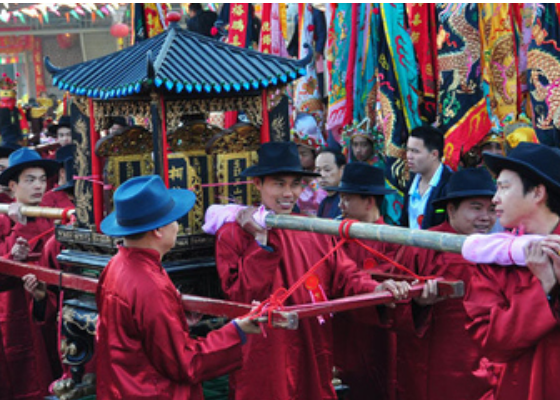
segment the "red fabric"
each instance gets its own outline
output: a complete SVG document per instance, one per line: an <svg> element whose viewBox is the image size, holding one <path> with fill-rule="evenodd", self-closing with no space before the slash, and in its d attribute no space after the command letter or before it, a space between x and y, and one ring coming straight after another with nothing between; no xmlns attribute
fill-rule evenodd
<svg viewBox="0 0 560 400"><path fill-rule="evenodd" d="M300 320L298 330L268 329L266 338L259 335L251 335L244 349L244 368L230 375L231 398L241 400L273 399L278 400L310 400L314 399L333 400L337 398L331 383L333 363L331 319L325 315L326 323L321 325L316 317ZM324 256L335 244L335 240L330 236L305 232L271 229L268 235L268 245L275 249L272 253L264 249L236 223L227 223L217 232L216 259L218 271L226 297L232 300L247 303L253 300L263 301L279 287L289 288L312 266ZM356 268L355 264L342 252L337 252L330 257L316 273L327 297L331 298L373 291L378 283ZM286 301L285 305L311 303L311 297L306 288L302 286ZM377 319L376 311L371 311L372 322Z"/></svg>
<svg viewBox="0 0 560 400"><path fill-rule="evenodd" d="M70 199L67 193L63 191L55 191L49 190L51 191L46 192L42 199L41 206L45 207L60 208L64 209L70 207L74 208L74 203Z"/></svg>
<svg viewBox="0 0 560 400"><path fill-rule="evenodd" d="M560 398L560 385L558 381L558 374L560 370L560 330L541 285L528 268L478 265L464 300L464 304L468 317L467 327L471 335L482 347L483 354L493 361L507 363L495 394L495 400L547 400ZM560 227L552 233L560 234Z"/></svg>
<svg viewBox="0 0 560 400"><path fill-rule="evenodd" d="M0 204L8 204L14 202L14 199L7 194L5 193L0 193Z"/></svg>
<svg viewBox="0 0 560 400"><path fill-rule="evenodd" d="M42 324L34 320L31 311L33 301L30 295L26 292L22 283L11 290L0 293L0 337L2 341L0 345L0 365L0 372L5 372L0 379L0 399L41 399L48 394L48 387L53 379L53 375L41 329ZM40 218L29 221L27 225L17 224L13 226L11 220L5 215L0 215L0 254L9 253L17 237L32 238L52 227L52 221ZM31 247L31 252L40 252L45 240L40 240Z"/></svg>
<svg viewBox="0 0 560 400"><path fill-rule="evenodd" d="M482 356L478 347L464 328L466 316L461 299L447 299L429 307L420 307L412 300L410 307L404 307L396 322L397 340L397 360L398 382L397 399L402 400L477 400L492 389L486 377L477 375ZM406 266L414 272L424 276L431 275L441 276L450 280L462 280L467 288L470 284L474 270L474 264L467 262L460 254L446 253L425 249L402 246L397 254L396 261ZM438 232L458 233L446 222L429 230Z"/></svg>
<svg viewBox="0 0 560 400"><path fill-rule="evenodd" d="M97 395L99 399L160 399L203 400L201 382L227 373L241 366L241 340L234 325L229 323L225 328L210 333L205 340L197 340L189 337L188 326L178 292L160 263L159 254L153 250L120 247L117 255L113 257L101 275L96 298L99 314L97 352Z"/></svg>
<svg viewBox="0 0 560 400"><path fill-rule="evenodd" d="M335 314L333 321L334 353L334 361L339 373L342 382L350 387L349 400L391 399L394 392L396 370L392 368L396 353L396 342L395 334L386 328L365 323L368 313L372 313L370 308L357 310ZM383 260L375 260L375 256L359 245L350 242L343 246L346 253L360 268L365 269L374 265L373 270L384 271L378 266L383 264ZM393 259L398 245L374 241L362 240L364 244ZM390 311L382 305L379 310ZM384 224L382 218L375 224Z"/></svg>

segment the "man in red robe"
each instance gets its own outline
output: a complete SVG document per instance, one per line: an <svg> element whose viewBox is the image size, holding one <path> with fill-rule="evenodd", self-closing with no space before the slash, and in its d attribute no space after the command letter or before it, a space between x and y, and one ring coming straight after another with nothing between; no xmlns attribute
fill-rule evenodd
<svg viewBox="0 0 560 400"><path fill-rule="evenodd" d="M368 320L364 313L372 311L368 309L344 312L336 314L333 321L334 347L334 360L342 382L350 387L348 400L389 399L394 385L396 371L393 367L396 348L394 333L384 327L368 324ZM362 162L352 162L345 167L339 187L326 187L325 190L337 193L340 197L340 208L343 218L376 224L385 224L380 210L386 194L394 193L394 191L385 187L385 179L383 170ZM343 247L347 254L361 269L370 270L375 269L380 272L378 266L386 262L355 243L347 242ZM398 249L397 245L371 240L360 240L367 246L392 259Z"/></svg>
<svg viewBox="0 0 560 400"><path fill-rule="evenodd" d="M331 382L333 363L331 320L327 314L321 318L302 319L296 331L272 329L266 331L267 336L251 336L244 350L244 367L230 375L230 398L241 400L273 399L278 400L335 400L336 395ZM237 222L225 223L216 234L216 264L226 298L250 304L251 300L264 301L279 288L289 288L305 274L307 270L324 257L336 243L335 238L326 235L278 229L262 230L252 218L253 209L247 208L237 213ZM260 192L262 204L269 210L279 214L290 214L302 190L301 177L317 175L302 169L298 156L297 147L294 143L265 143L259 150L259 163L242 172L243 177L252 176L256 187ZM342 252L334 252L316 272L318 286L300 287L286 301L286 305L310 303L315 296L331 298L375 291L389 290L398 298L407 296L407 287L388 283L379 283L357 268L356 264ZM368 316L373 322L378 319L376 309L372 307Z"/></svg>
<svg viewBox="0 0 560 400"><path fill-rule="evenodd" d="M124 237L123 244L101 274L96 298L99 315L97 334L97 396L101 399L144 399L203 400L201 382L230 372L242 365L241 343L245 342L247 333L258 333L260 329L248 319L237 319L218 330L211 332L205 339L199 340L190 338L187 320L181 302L180 295L162 265L161 258L175 246L178 229L177 219L181 218L193 207L196 197L191 191L179 189L168 190L160 177L155 175L132 178L121 185L114 194L115 211L102 221L101 230L109 236Z"/></svg>
<svg viewBox="0 0 560 400"><path fill-rule="evenodd" d="M462 299L458 298L437 302L434 297L427 294L428 299L422 298L412 300L409 308L401 308L404 312L396 317L395 328L397 335L397 400L477 400L491 390L487 367L491 367L482 357L479 348L464 328L466 317ZM451 175L445 194L433 202L434 211L446 213L446 222L430 229L432 231L466 235L476 233L487 234L494 225L496 218L492 197L495 192L495 185L489 172L485 169L465 169ZM395 260L420 276L437 276L452 280L461 280L468 289L476 266L467 261L459 254L402 246L398 252ZM437 286L428 282L433 295L437 294Z"/></svg>
<svg viewBox="0 0 560 400"><path fill-rule="evenodd" d="M56 150L56 161L60 163L60 167L57 185L58 186L46 192L41 205L45 207L62 208L74 207L74 187L75 183L74 176L75 172L74 167L74 162L75 144L68 144Z"/></svg>
<svg viewBox="0 0 560 400"><path fill-rule="evenodd" d="M0 293L0 328L2 340L0 350L6 362L5 371L1 379L7 387L0 395L0 399L9 398L41 399L48 394L48 386L53 378L41 329L41 324L31 313L34 303L33 298L23 288L29 285L29 277L25 276L22 283L12 280L13 284L9 290ZM31 253L40 253L45 242L52 233L32 242L30 240L49 231L53 225L51 221L43 218L26 218L20 214L21 205L34 206L39 205L45 192L47 178L55 174L58 169L58 163L48 160L43 160L37 152L26 148L20 148L9 155L9 167L0 174L0 185L8 186L14 195L15 202L10 205L10 215L0 215L0 253L6 258L22 261L27 260Z"/></svg>
<svg viewBox="0 0 560 400"><path fill-rule="evenodd" d="M492 361L507 363L495 392L496 400L544 400L560 398L560 384L558 380L560 369L560 328L549 304L549 296L553 296L558 283L555 274L534 261L542 249L529 247L528 267L504 267L493 265L478 265L464 300L464 304L468 317L467 327L471 335L482 347L482 353ZM544 145L522 142L505 157L497 155L484 154L484 160L491 171L498 175L497 192L493 200L502 226L511 229L517 228L525 233L541 235L560 234L560 169L554 167L560 164L560 151Z"/></svg>

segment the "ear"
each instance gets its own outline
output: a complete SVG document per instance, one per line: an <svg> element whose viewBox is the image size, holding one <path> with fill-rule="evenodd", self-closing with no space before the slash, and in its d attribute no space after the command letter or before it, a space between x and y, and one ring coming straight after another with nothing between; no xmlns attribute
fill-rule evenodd
<svg viewBox="0 0 560 400"><path fill-rule="evenodd" d="M452 202L448 202L446 206L446 211L449 218L450 219L455 216L455 214L457 210L453 203Z"/></svg>
<svg viewBox="0 0 560 400"><path fill-rule="evenodd" d="M375 197L373 196L368 196L367 199L367 210L369 211L373 209L376 205Z"/></svg>
<svg viewBox="0 0 560 400"><path fill-rule="evenodd" d="M153 234L156 239L160 239L164 236L163 235L159 228L157 228L153 230L152 229L151 234Z"/></svg>
<svg viewBox="0 0 560 400"><path fill-rule="evenodd" d="M14 180L10 180L8 184L8 186L12 193L15 193L15 191L17 187L18 184Z"/></svg>
<svg viewBox="0 0 560 400"><path fill-rule="evenodd" d="M253 179L253 183L255 187L259 192L262 190L263 182L263 178L259 177L254 177Z"/></svg>
<svg viewBox="0 0 560 400"><path fill-rule="evenodd" d="M535 202L539 204L544 203L546 203L548 196L547 190L545 186L541 184L540 184L533 189L533 196L535 200Z"/></svg>
<svg viewBox="0 0 560 400"><path fill-rule="evenodd" d="M441 155L440 155L438 150L436 149L435 149L430 152L430 153L434 158L439 160L440 158L441 160Z"/></svg>

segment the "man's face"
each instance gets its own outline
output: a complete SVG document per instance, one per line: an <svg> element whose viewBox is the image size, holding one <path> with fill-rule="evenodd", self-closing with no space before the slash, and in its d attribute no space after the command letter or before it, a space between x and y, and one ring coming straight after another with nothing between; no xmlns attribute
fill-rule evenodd
<svg viewBox="0 0 560 400"><path fill-rule="evenodd" d="M481 154L484 153L488 153L496 155L503 155L503 149L501 144L496 142L490 142L485 144L485 145L481 147Z"/></svg>
<svg viewBox="0 0 560 400"><path fill-rule="evenodd" d="M410 171L421 175L430 171L435 163L438 159L436 150L430 151L424 146L424 140L414 137L409 137L407 143L407 152L406 152L409 169Z"/></svg>
<svg viewBox="0 0 560 400"><path fill-rule="evenodd" d="M47 181L47 177L43 168L33 167L23 170L20 174L18 182L10 181L9 186L16 200L22 204L35 206L40 204L46 189Z"/></svg>
<svg viewBox="0 0 560 400"><path fill-rule="evenodd" d="M303 189L301 176L289 175L278 175L276 176L268 176L261 178L255 178L255 187L260 191L262 204L267 208L278 214L290 214L292 211Z"/></svg>
<svg viewBox="0 0 560 400"><path fill-rule="evenodd" d="M537 209L537 203L535 199L532 195L534 191L531 191L526 194L523 193L523 185L520 177L516 172L509 170L502 170L498 176L497 185L497 191L493 199L493 203L495 204L497 217L500 218L500 224L506 228L515 228L524 225L524 221L532 217Z"/></svg>
<svg viewBox="0 0 560 400"><path fill-rule="evenodd" d="M375 202L373 198L363 197L358 194L354 194L344 193L340 192L340 198L339 207L341 211L343 218L352 219L360 221L366 221L367 217L372 206L376 207Z"/></svg>
<svg viewBox="0 0 560 400"><path fill-rule="evenodd" d="M367 162L372 156L373 154L373 145L371 141L362 136L357 136L352 139L351 144L352 148L352 152L357 161Z"/></svg>
<svg viewBox="0 0 560 400"><path fill-rule="evenodd" d="M495 207L490 197L474 197L462 200L457 209L452 203L448 203L447 209L450 225L460 234L468 235L476 233L485 234L491 230L496 221L496 216Z"/></svg>
<svg viewBox="0 0 560 400"><path fill-rule="evenodd" d="M331 153L326 152L318 155L315 161L315 172L320 174L320 177L318 177L318 181L321 188L338 186L342 177L343 169L338 167L335 160L335 156Z"/></svg>
<svg viewBox="0 0 560 400"><path fill-rule="evenodd" d="M315 166L315 156L312 150L306 146L298 145L298 150L301 166L306 170L312 170Z"/></svg>
<svg viewBox="0 0 560 400"><path fill-rule="evenodd" d="M72 138L71 129L67 127L61 127L57 129L57 140L61 147L72 143Z"/></svg>

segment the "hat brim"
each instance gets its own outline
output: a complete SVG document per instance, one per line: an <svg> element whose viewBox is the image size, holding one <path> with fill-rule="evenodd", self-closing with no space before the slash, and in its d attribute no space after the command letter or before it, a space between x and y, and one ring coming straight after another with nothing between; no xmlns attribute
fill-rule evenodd
<svg viewBox="0 0 560 400"><path fill-rule="evenodd" d="M52 189L53 192L57 192L72 188L76 187L75 186L75 181L73 180L71 181L69 181L64 184Z"/></svg>
<svg viewBox="0 0 560 400"><path fill-rule="evenodd" d="M432 203L433 207L436 208L444 207L449 201L453 200L470 198L479 197L488 197L492 198L495 194L495 191L487 190L474 190L470 191L458 192L457 193L437 199L433 200Z"/></svg>
<svg viewBox="0 0 560 400"><path fill-rule="evenodd" d="M356 188L346 188L337 186L333 187L326 187L322 190L334 192L353 194L356 194L370 196L376 196L387 195L392 194L397 192L392 189L384 188L386 187L381 187L371 190L372 189L366 190L360 190Z"/></svg>
<svg viewBox="0 0 560 400"><path fill-rule="evenodd" d="M13 180L15 176L25 169L32 168L43 168L48 178L52 176L59 171L60 167L60 163L56 161L52 160L43 159L41 160L34 160L21 163L8 168L0 174L0 185L7 186L11 180Z"/></svg>
<svg viewBox="0 0 560 400"><path fill-rule="evenodd" d="M520 173L538 181L549 184L551 190L555 191L555 193L560 194L560 183L548 175L537 169L532 165L526 162L520 160L514 159L499 155L487 153L483 153L483 160L490 170L497 176L498 176L501 171L505 169Z"/></svg>
<svg viewBox="0 0 560 400"><path fill-rule="evenodd" d="M285 174L289 174L301 176L317 177L321 175L314 172L306 171L302 169L291 168L287 167L285 168L279 167L273 168L269 168L258 166L252 166L241 172L240 177L259 177L272 175Z"/></svg>
<svg viewBox="0 0 560 400"><path fill-rule="evenodd" d="M167 225L181 218L189 212L193 207L196 201L196 197L194 193L188 190L182 189L170 189L169 193L174 202L174 206L169 213L155 221L137 226L122 226L118 223L117 218L116 211L114 211L103 220L100 225L101 231L108 236L117 237L127 236L150 231Z"/></svg>

